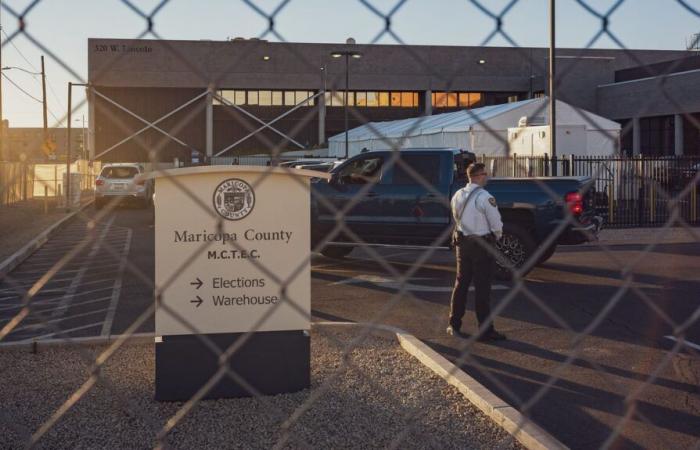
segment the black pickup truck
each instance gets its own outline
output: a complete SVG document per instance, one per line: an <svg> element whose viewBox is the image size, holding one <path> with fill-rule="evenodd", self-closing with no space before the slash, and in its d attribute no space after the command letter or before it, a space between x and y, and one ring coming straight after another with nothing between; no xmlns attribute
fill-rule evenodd
<svg viewBox="0 0 700 450"><path fill-rule="evenodd" d="M328 240L321 253L328 257L341 258L350 253L359 240L372 245L392 245L416 247L447 247L449 232L453 225L449 202L453 194L466 184L465 167L475 159L473 153L447 148L443 149L405 149L395 153L388 151L375 151L363 153L348 160L331 171L331 180L313 180L312 185L311 215L312 245ZM547 260L554 252L558 244L579 244L595 238L602 224L602 219L594 215L592 181L589 177L547 177L543 178L492 178L486 188L496 199L504 224L504 234L497 246L513 267L530 269L533 265L529 260L538 247L551 242L538 258L538 264ZM350 233L343 231L332 236L338 217L334 209L344 212L344 221ZM496 274L503 279L509 279L512 271L500 263ZM563 227L562 222L572 215L576 219Z"/></svg>

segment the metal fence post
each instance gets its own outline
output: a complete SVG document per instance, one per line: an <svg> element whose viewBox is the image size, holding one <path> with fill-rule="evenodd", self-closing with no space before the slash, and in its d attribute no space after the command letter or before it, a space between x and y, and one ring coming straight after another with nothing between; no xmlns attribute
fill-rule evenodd
<svg viewBox="0 0 700 450"><path fill-rule="evenodd" d="M514 179L517 175L517 154L515 153L513 153L512 160L512 176Z"/></svg>
<svg viewBox="0 0 700 450"><path fill-rule="evenodd" d="M574 163L575 165L575 155L573 154L572 153L569 157L569 176L574 176L575 174Z"/></svg>

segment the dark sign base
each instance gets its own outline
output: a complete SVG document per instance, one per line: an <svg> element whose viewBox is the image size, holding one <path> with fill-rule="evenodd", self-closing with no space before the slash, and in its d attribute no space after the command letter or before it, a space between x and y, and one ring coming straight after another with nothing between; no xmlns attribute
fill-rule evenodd
<svg viewBox="0 0 700 450"><path fill-rule="evenodd" d="M298 391L310 387L310 337L303 330L289 331L259 332L252 334L244 345L235 352L228 362L228 366L259 393L268 395ZM163 341L155 344L156 367L155 388L155 399L161 401L187 401L219 370L219 359L200 339L193 335L180 336L163 336ZM211 399L254 396L251 392L236 382L228 375L224 375L203 398ZM233 333L231 334L210 334L206 336L223 352L246 333Z"/></svg>

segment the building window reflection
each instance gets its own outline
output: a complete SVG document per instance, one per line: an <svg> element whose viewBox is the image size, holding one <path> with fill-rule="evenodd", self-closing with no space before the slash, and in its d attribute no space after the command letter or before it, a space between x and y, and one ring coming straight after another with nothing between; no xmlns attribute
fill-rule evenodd
<svg viewBox="0 0 700 450"><path fill-rule="evenodd" d="M442 92L438 91L432 93L432 104L434 108L454 108L458 107L463 108L472 108L480 106L483 104L482 100L483 96L482 93L476 92Z"/></svg>

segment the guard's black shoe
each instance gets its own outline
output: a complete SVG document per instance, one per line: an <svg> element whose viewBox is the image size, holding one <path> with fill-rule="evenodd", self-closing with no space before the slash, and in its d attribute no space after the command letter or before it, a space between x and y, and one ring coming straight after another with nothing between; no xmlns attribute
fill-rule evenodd
<svg viewBox="0 0 700 450"><path fill-rule="evenodd" d="M490 330L485 332L481 335L478 337L478 341L483 342L496 341L500 341L505 340L507 339L505 335L496 331L496 330L492 329Z"/></svg>
<svg viewBox="0 0 700 450"><path fill-rule="evenodd" d="M452 325L449 325L446 330L446 333L451 336L458 337L464 337L464 335L459 329L455 329Z"/></svg>

